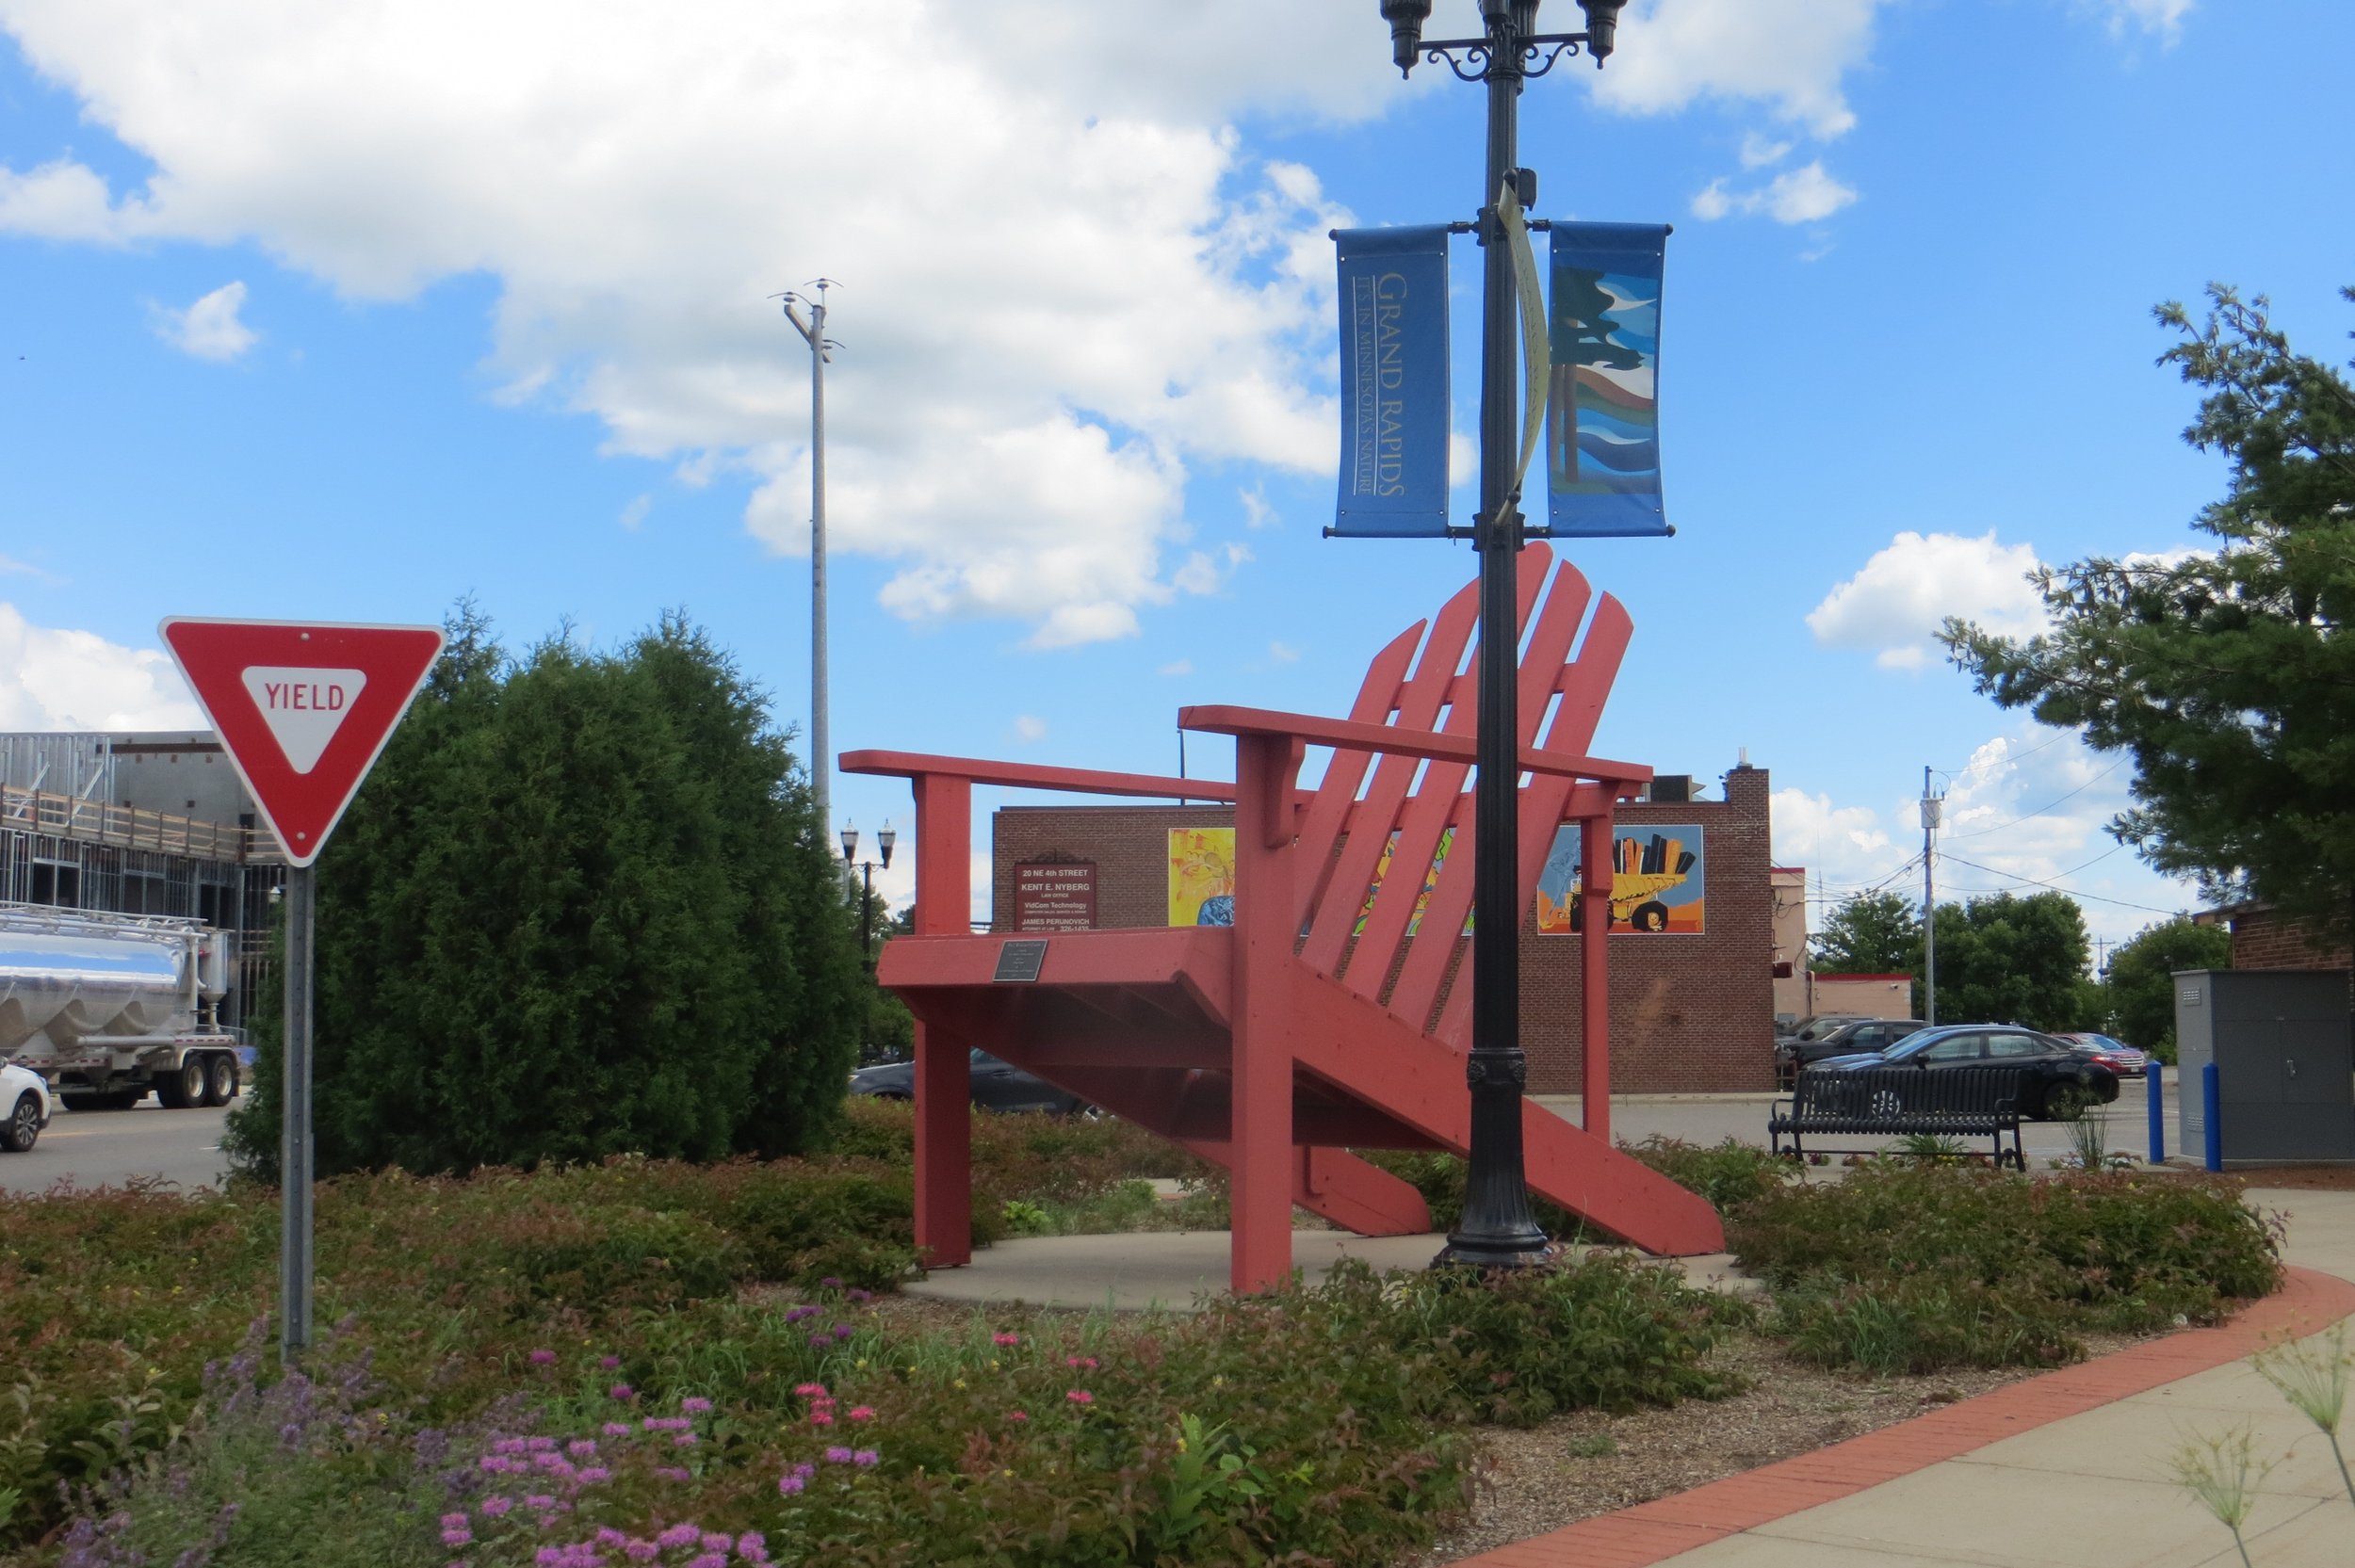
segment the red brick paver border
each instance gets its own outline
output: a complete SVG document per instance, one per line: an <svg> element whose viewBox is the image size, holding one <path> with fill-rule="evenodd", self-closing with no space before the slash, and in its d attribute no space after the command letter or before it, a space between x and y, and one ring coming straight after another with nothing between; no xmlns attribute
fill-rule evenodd
<svg viewBox="0 0 2355 1568"><path fill-rule="evenodd" d="M1461 1560L1460 1568L1644 1568L1731 1535L1847 1496L2048 1423L2091 1410L2239 1359L2287 1332L2309 1334L2355 1313L2355 1284L2319 1271L2290 1267L2282 1288L2217 1327L2185 1331L2095 1360L2012 1384L1825 1448Z"/></svg>

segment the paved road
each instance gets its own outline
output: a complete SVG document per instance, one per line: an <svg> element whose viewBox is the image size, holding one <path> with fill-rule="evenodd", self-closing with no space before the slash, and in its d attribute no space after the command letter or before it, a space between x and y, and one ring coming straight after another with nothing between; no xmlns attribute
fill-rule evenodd
<svg viewBox="0 0 2355 1568"><path fill-rule="evenodd" d="M64 1179L83 1188L121 1184L135 1177L159 1177L186 1188L219 1184L226 1173L226 1162L219 1148L225 1112L223 1108L162 1109L151 1100L129 1111L60 1111L29 1154L0 1153L0 1191L39 1192Z"/></svg>

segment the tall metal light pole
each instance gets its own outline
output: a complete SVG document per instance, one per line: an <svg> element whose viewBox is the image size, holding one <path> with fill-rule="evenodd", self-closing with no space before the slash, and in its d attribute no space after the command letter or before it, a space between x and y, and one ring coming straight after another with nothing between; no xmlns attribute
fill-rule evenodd
<svg viewBox="0 0 2355 1568"><path fill-rule="evenodd" d="M1489 1269L1542 1264L1548 1238L1535 1221L1526 1184L1521 1120L1526 1064L1519 1040L1519 941L1523 912L1519 887L1517 712L1518 660L1517 556L1525 540L1517 477L1520 442L1514 261L1497 203L1509 184L1523 207L1535 202L1535 175L1518 164L1518 100L1527 78L1547 73L1561 56L1584 50L1600 63L1612 52L1621 0L1579 0L1588 22L1584 34L1539 34L1535 27L1541 0L1481 0L1483 37L1422 41L1433 0L1379 0L1403 76L1421 58L1448 63L1458 77L1487 88L1486 153L1477 234L1485 252L1480 423L1481 487L1474 542L1480 556L1481 632L1477 673L1472 1046L1466 1073L1470 1101L1468 1185L1463 1215L1437 1261ZM1585 941L1608 939L1590 929Z"/></svg>
<svg viewBox="0 0 2355 1568"><path fill-rule="evenodd" d="M834 759L830 752L825 508L824 366L830 360L830 348L840 346L825 337L826 292L835 283L821 277L807 286L817 290L815 298L790 290L782 296L785 315L808 344L811 353L812 413L812 608L811 711L809 743L809 768L819 824L830 819L830 776ZM804 321L796 305L807 305L810 316Z"/></svg>
<svg viewBox="0 0 2355 1568"><path fill-rule="evenodd" d="M1925 764L1924 790L1920 804L1921 822L1925 835L1924 932L1925 948L1924 1022L1931 1026L1937 1023L1935 953L1934 835L1941 818L1942 800L1932 791L1932 768Z"/></svg>

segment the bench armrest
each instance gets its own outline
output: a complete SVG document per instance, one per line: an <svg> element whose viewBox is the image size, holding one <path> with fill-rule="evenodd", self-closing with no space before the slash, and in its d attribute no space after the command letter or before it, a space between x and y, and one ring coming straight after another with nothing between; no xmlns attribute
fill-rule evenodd
<svg viewBox="0 0 2355 1568"><path fill-rule="evenodd" d="M1472 736L1420 731L1395 726L1223 704L1181 707L1178 721L1182 729L1236 736L1285 736L1338 750L1369 752L1477 765L1477 744ZM1630 787L1650 782L1654 771L1648 766L1524 747L1519 752L1520 769L1535 774L1592 780Z"/></svg>
<svg viewBox="0 0 2355 1568"><path fill-rule="evenodd" d="M1179 799L1229 802L1236 800L1235 784L1215 780L1187 779L879 750L861 750L840 753L837 766L845 773L911 778L935 776L963 779L975 784L1088 794Z"/></svg>

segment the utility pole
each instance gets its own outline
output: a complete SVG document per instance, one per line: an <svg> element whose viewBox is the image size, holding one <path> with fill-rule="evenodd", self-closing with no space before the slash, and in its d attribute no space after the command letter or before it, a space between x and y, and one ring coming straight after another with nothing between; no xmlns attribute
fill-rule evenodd
<svg viewBox="0 0 2355 1568"><path fill-rule="evenodd" d="M1935 952L1934 835L1941 820L1942 799L1932 792L1932 768L1925 764L1924 789L1920 806L1921 821L1925 837L1924 930L1925 953L1925 1024L1934 1026L1937 1022Z"/></svg>
<svg viewBox="0 0 2355 1568"><path fill-rule="evenodd" d="M830 780L833 759L830 750L825 509L824 366L830 360L830 348L840 346L825 337L826 291L834 282L820 277L808 286L817 290L815 298L791 291L782 294L785 314L811 349L812 441L811 560L812 616L811 709L809 742L809 770L818 820L822 833L830 823ZM810 315L805 322L796 305L807 305Z"/></svg>

